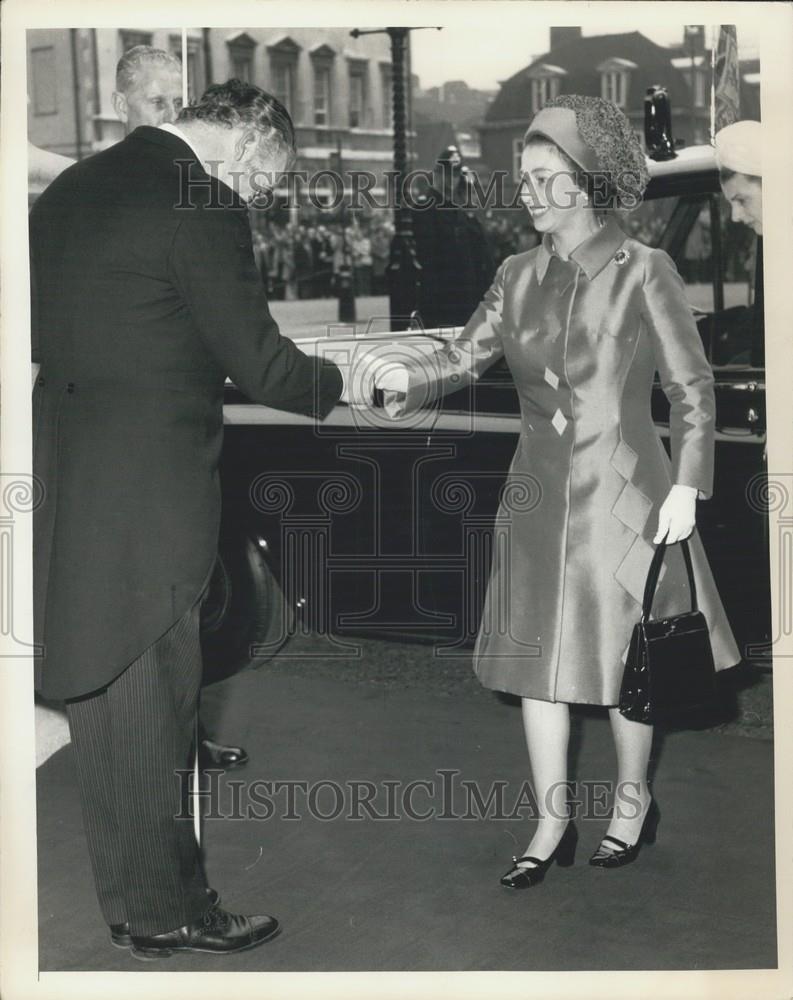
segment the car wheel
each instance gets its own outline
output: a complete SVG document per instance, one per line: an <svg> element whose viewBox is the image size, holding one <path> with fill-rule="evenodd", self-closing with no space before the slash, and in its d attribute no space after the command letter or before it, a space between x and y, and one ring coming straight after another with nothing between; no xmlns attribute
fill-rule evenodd
<svg viewBox="0 0 793 1000"><path fill-rule="evenodd" d="M294 616L287 606L280 586L268 564L266 556L267 544L263 538L242 534L222 538L207 597L202 606L201 617L201 637L205 684L217 682L247 668L257 668L272 659L294 631Z"/></svg>

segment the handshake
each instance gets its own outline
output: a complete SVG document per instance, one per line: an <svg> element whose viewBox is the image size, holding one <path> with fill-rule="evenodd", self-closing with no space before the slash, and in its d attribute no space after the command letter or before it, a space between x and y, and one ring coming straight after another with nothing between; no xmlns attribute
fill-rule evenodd
<svg viewBox="0 0 793 1000"><path fill-rule="evenodd" d="M344 383L341 401L354 408L367 408L373 406L376 389L385 392L385 409L389 410L389 401L397 402L404 398L410 382L410 369L404 357L398 359L399 350L393 342L374 344L353 340L342 342L321 339L310 344L299 344L305 353L333 361L340 369Z"/></svg>

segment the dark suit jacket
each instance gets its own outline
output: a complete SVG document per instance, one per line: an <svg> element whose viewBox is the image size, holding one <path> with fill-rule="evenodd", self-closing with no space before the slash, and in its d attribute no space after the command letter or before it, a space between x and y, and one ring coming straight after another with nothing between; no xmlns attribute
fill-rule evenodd
<svg viewBox="0 0 793 1000"><path fill-rule="evenodd" d="M223 384L227 375L256 403L323 418L338 400L343 384L338 368L306 356L278 333L255 267L247 208L229 187L207 176L185 142L161 129L141 126L122 142L67 169L39 198L30 215L33 359L42 365L34 392L34 472L44 486L44 502L34 513L34 604L36 640L45 645L36 683L46 696L66 699L107 685L191 606L211 573L216 554L220 514L218 464L222 441ZM187 171L174 161L190 163L190 188Z"/></svg>

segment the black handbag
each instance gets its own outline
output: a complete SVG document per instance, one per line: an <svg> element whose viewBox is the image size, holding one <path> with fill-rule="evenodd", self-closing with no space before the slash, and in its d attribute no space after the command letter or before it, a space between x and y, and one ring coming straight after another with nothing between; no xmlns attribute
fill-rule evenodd
<svg viewBox="0 0 793 1000"><path fill-rule="evenodd" d="M648 573L643 597L641 618L633 630L620 691L619 712L630 720L651 724L665 717L705 706L713 701L715 694L715 669L707 623L702 612L698 610L695 583L688 544L685 540L680 543L688 576L691 596L691 611L660 619L650 619L651 608L666 549L665 539L656 548Z"/></svg>

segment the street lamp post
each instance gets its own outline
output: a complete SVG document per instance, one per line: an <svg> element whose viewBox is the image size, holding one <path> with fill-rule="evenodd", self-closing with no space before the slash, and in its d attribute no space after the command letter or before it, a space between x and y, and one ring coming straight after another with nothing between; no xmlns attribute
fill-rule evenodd
<svg viewBox="0 0 793 1000"><path fill-rule="evenodd" d="M341 234L341 262L337 275L338 318L340 322L352 323L356 321L356 305L351 254L347 232L348 217L343 195L340 210ZM331 155L331 163L343 185L343 163L341 134L337 138L337 146L336 153Z"/></svg>
<svg viewBox="0 0 793 1000"><path fill-rule="evenodd" d="M353 29L350 33L354 38L367 34L388 33L391 42L392 70L393 153L394 161L393 179L394 187L394 214L395 232L391 242L389 261L387 270L390 304L390 324L392 328L399 324L407 326L411 315L417 308L421 268L417 258L409 208L404 204L403 183L407 168L406 50L409 32L418 29L402 26L370 30Z"/></svg>

